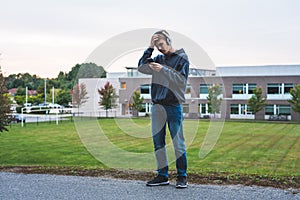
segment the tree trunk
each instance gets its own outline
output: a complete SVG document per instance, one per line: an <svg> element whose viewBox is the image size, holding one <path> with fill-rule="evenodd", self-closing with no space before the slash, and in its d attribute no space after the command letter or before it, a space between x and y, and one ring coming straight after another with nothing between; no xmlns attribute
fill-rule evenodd
<svg viewBox="0 0 300 200"><path fill-rule="evenodd" d="M134 117L139 117L139 111L137 110L133 110L132 112Z"/></svg>

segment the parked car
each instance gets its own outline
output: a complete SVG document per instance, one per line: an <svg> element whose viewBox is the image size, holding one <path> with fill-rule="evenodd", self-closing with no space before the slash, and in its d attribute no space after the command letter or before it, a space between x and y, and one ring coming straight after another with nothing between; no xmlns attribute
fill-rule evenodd
<svg viewBox="0 0 300 200"><path fill-rule="evenodd" d="M49 105L49 103L41 103L39 104L38 105L38 106L43 107L48 107Z"/></svg>
<svg viewBox="0 0 300 200"><path fill-rule="evenodd" d="M24 107L31 107L33 105L30 103L24 103Z"/></svg>
<svg viewBox="0 0 300 200"><path fill-rule="evenodd" d="M55 104L51 103L47 106L50 108L54 108L57 109L55 108L61 109L64 107L58 104Z"/></svg>

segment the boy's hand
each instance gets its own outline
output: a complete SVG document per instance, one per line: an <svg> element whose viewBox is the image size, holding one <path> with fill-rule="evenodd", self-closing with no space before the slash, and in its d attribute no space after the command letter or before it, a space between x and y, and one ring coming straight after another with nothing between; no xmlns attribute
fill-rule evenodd
<svg viewBox="0 0 300 200"><path fill-rule="evenodd" d="M153 62L152 61L149 65L150 68L157 72L159 72L162 68L163 66L158 63Z"/></svg>
<svg viewBox="0 0 300 200"><path fill-rule="evenodd" d="M155 34L154 34L151 39L150 46L149 47L154 49L155 45L155 42L159 39L159 35Z"/></svg>

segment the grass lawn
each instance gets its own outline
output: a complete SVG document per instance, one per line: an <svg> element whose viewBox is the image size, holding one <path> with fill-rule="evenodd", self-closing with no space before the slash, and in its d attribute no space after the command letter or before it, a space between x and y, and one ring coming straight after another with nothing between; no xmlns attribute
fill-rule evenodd
<svg viewBox="0 0 300 200"><path fill-rule="evenodd" d="M191 139L187 149L189 173L196 173L225 172L241 174L251 174L277 176L300 176L300 124L286 124L263 122L264 123L242 122L225 122L222 132L216 144L210 153L204 158L199 158L199 151L211 122L207 121L200 121L197 127L198 121L189 120L185 120L185 129L190 127L195 131L187 131L187 134L193 133L192 137L186 136ZM82 142L84 139L82 135L78 135L75 125L71 122L63 122L57 126L53 123L28 124L23 129L18 123L9 128L9 132L4 132L0 134L0 166L7 166L76 166L90 168L106 168L110 167L103 164L96 159L85 147ZM153 150L152 140L150 136L150 121L147 119L136 119L133 121L129 119L124 119L117 121L113 119L101 119L96 122L101 126L101 129L110 142L120 149L134 154L141 153L153 156ZM97 151L101 151L110 153L108 148L98 148ZM94 141L95 146L97 143L97 139L90 135L89 140ZM123 162L123 160L112 153L110 158L118 159ZM153 159L148 162L155 168L155 164ZM174 170L175 166L173 161L170 167ZM131 126L132 122L141 129ZM90 123L84 120L79 123ZM169 135L166 140L170 143ZM145 130L139 132L135 130ZM93 147L89 147L91 152Z"/></svg>

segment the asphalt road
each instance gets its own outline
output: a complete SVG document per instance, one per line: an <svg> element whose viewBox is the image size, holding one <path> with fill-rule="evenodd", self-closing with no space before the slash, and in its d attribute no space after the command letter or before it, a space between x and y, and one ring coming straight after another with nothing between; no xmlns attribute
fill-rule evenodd
<svg viewBox="0 0 300 200"><path fill-rule="evenodd" d="M179 199L207 199L211 200L230 199L237 199L241 200L245 199L254 200L258 199L263 200L275 200L296 199L300 200L300 194L293 194L291 191L271 188L238 186L224 186L202 185L191 185L186 189L176 189L173 182L170 186L152 187L146 187L145 182L92 177L64 176L57 175L21 174L0 172L0 199L3 200L26 200L45 199L49 200L66 199L70 199L75 200L80 199L84 200L103 199L170 199L174 200Z"/></svg>

